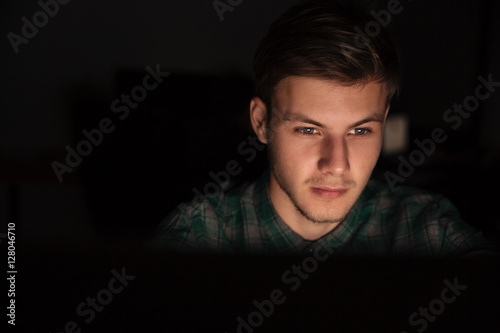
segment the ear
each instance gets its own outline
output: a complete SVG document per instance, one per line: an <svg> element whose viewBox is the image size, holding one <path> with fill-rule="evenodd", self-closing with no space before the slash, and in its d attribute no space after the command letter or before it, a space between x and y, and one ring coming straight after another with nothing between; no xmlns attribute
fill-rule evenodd
<svg viewBox="0 0 500 333"><path fill-rule="evenodd" d="M254 97L250 103L250 118L253 129L256 134L258 138L262 143L266 144L268 143L267 136L267 122L268 120L267 115L267 111L265 103L258 97Z"/></svg>
<svg viewBox="0 0 500 333"><path fill-rule="evenodd" d="M389 105L391 104L387 105L385 112L384 119L384 125L387 118L390 108L391 105Z"/></svg>

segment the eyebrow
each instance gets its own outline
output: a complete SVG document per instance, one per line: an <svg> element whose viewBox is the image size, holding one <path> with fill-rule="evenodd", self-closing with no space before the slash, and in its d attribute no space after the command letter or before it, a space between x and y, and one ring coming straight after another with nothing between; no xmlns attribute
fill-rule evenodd
<svg viewBox="0 0 500 333"><path fill-rule="evenodd" d="M307 123L314 125L321 128L326 128L326 126L322 124L303 115L296 113L286 112L283 116L283 121L291 121ZM348 127L352 128L370 122L374 122L383 123L384 119L384 116L378 113L377 113L356 122Z"/></svg>

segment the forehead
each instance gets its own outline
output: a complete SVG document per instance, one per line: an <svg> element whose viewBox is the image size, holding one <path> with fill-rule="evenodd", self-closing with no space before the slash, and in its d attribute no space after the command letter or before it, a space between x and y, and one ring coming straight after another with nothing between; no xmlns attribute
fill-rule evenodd
<svg viewBox="0 0 500 333"><path fill-rule="evenodd" d="M298 113L310 116L327 117L356 117L376 113L384 113L385 109L387 96L384 83L374 82L369 82L365 84L358 84L347 86L331 80L309 77L305 77L291 76L284 79L276 86L273 102L274 112L278 112L282 114L286 112Z"/></svg>

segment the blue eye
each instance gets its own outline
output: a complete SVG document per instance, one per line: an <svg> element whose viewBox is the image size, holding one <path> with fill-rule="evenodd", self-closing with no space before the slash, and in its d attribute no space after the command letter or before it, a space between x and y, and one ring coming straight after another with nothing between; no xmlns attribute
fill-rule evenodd
<svg viewBox="0 0 500 333"><path fill-rule="evenodd" d="M357 136L361 136L365 135L371 131L367 128L356 128L349 132L349 133L353 134Z"/></svg>
<svg viewBox="0 0 500 333"><path fill-rule="evenodd" d="M303 134L308 135L316 134L317 132L318 131L313 128L307 127L302 127L304 128L299 128L298 131L299 131Z"/></svg>

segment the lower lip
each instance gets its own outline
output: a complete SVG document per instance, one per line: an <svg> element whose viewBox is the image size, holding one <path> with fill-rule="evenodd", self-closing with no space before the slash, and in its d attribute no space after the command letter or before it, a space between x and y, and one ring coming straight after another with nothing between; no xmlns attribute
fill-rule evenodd
<svg viewBox="0 0 500 333"><path fill-rule="evenodd" d="M320 197L326 199L336 199L341 197L348 191L346 190L329 190L317 188L312 188L313 193L314 193Z"/></svg>

